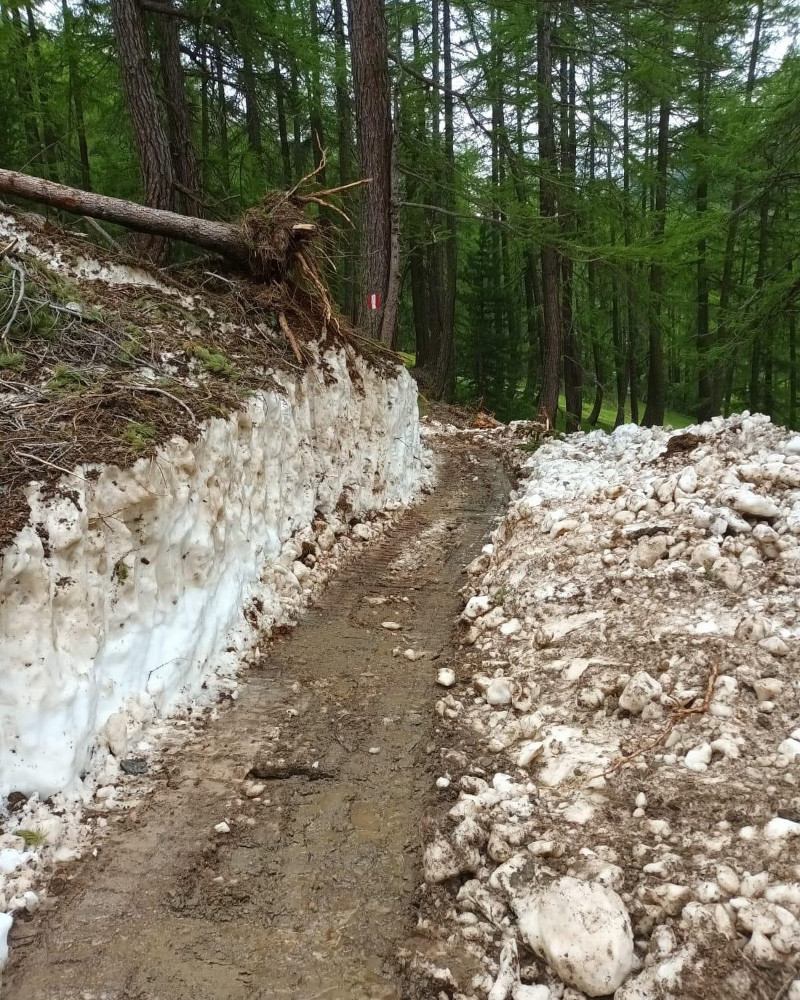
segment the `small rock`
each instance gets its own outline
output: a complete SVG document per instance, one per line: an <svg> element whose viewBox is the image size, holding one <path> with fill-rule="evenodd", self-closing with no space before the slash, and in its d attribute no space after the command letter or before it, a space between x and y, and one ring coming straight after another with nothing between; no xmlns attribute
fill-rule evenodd
<svg viewBox="0 0 800 1000"><path fill-rule="evenodd" d="M220 834L225 834L230 833L230 826L226 821L222 821L214 826L214 831Z"/></svg>
<svg viewBox="0 0 800 1000"><path fill-rule="evenodd" d="M759 702L770 701L774 701L778 699L783 691L784 685L783 681L778 678L771 677L759 679L753 682L753 689Z"/></svg>
<svg viewBox="0 0 800 1000"><path fill-rule="evenodd" d="M775 503L768 498L757 494L745 488L730 490L725 496L725 501L731 505L735 511L750 517L761 518L769 520L779 518L780 510Z"/></svg>
<svg viewBox="0 0 800 1000"><path fill-rule="evenodd" d="M493 679L487 688L485 694L486 701L493 706L502 706L510 704L512 700L512 694L511 687L507 679L502 677Z"/></svg>
<svg viewBox="0 0 800 1000"><path fill-rule="evenodd" d="M103 738L108 748L113 755L118 758L124 757L127 752L128 745L127 728L127 720L125 714L120 711L109 716L103 728Z"/></svg>
<svg viewBox="0 0 800 1000"><path fill-rule="evenodd" d="M402 628L401 624L394 621L389 620L381 623L381 627L387 630L392 631L397 631Z"/></svg>
<svg viewBox="0 0 800 1000"><path fill-rule="evenodd" d="M376 755L380 753L380 748L378 747L370 747L367 752L371 755Z"/></svg>
<svg viewBox="0 0 800 1000"><path fill-rule="evenodd" d="M467 603L461 616L464 621L473 621L488 612L491 606L491 598L487 595L479 595L471 598Z"/></svg>
<svg viewBox="0 0 800 1000"><path fill-rule="evenodd" d="M439 669L437 674L436 683L441 686L447 688L452 687L456 682L456 675L454 669L444 667Z"/></svg>
<svg viewBox="0 0 800 1000"><path fill-rule="evenodd" d="M666 536L662 535L642 538L638 543L631 556L631 560L637 565L646 569L651 569L656 563L667 555L669 548L669 543Z"/></svg>
<svg viewBox="0 0 800 1000"><path fill-rule="evenodd" d="M758 641L758 647L764 649L776 657L784 657L788 655L790 651L789 647L780 636L772 635Z"/></svg>
<svg viewBox="0 0 800 1000"><path fill-rule="evenodd" d="M704 743L699 746L689 751L684 758L684 764L690 770L697 772L701 772L705 771L712 758L712 750L710 744Z"/></svg>
<svg viewBox="0 0 800 1000"><path fill-rule="evenodd" d="M768 840L777 840L791 837L800 836L800 823L778 817L775 817L766 824L763 831L764 837Z"/></svg>
<svg viewBox="0 0 800 1000"><path fill-rule="evenodd" d="M697 473L693 467L689 466L684 469L679 476L677 486L683 493L690 494L696 491L698 483Z"/></svg>
<svg viewBox="0 0 800 1000"><path fill-rule="evenodd" d="M645 671L640 671L631 678L619 698L619 707L633 714L640 714L649 702L661 696L663 688L661 684Z"/></svg>

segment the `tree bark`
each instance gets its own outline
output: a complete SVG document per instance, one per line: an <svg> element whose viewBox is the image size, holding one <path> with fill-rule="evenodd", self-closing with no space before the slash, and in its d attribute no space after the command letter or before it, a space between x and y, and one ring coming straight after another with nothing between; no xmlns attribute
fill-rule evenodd
<svg viewBox="0 0 800 1000"><path fill-rule="evenodd" d="M73 16L67 0L62 0L62 14L67 54L69 89L69 97L74 108L81 172L81 185L84 190L91 190L91 173L85 122L82 86L82 81L77 67Z"/></svg>
<svg viewBox="0 0 800 1000"><path fill-rule="evenodd" d="M442 278L440 314L440 326L432 385L432 391L436 399L452 401L455 390L454 352L453 348L457 278L457 236L455 215L446 215L446 238L442 251ZM444 179L443 206L452 211L455 207L455 192L454 111L450 4L449 0L442 0L442 36L444 67Z"/></svg>
<svg viewBox="0 0 800 1000"><path fill-rule="evenodd" d="M68 212L119 224L138 232L160 239L179 239L222 254L246 267L249 257L249 251L242 232L238 226L201 219L80 190L14 171L0 169L0 193L12 195L40 202Z"/></svg>
<svg viewBox="0 0 800 1000"><path fill-rule="evenodd" d="M648 316L649 320L648 393L643 426L663 425L665 406L665 384L663 350L662 311L663 280L664 268L660 260L656 259L650 265L649 291L650 295ZM671 104L669 97L665 95L661 100L659 112L653 232L657 254L665 233L667 194L667 177Z"/></svg>
<svg viewBox="0 0 800 1000"><path fill-rule="evenodd" d="M712 388L712 376L709 359L710 341L709 312L709 283L707 261L707 240L703 236L697 242L697 306L696 337L698 357L698 422L704 422L712 416L714 408ZM707 115L708 92L711 78L711 71L705 65L704 25L702 21L698 30L698 52L701 62L698 84L698 113L697 132L700 148L697 166L698 176L696 187L696 210L700 226L708 206L708 177L705 165L705 144L708 138Z"/></svg>
<svg viewBox="0 0 800 1000"><path fill-rule="evenodd" d="M216 91L219 137L219 146L222 165L222 182L223 190L227 191L230 185L230 159L227 100L225 93L222 52L219 46L215 45L213 51L213 57Z"/></svg>
<svg viewBox="0 0 800 1000"><path fill-rule="evenodd" d="M284 82L281 70L277 44L272 49L274 87L275 91L277 121L284 180L287 189L292 186L293 180L291 151L289 143L285 103Z"/></svg>
<svg viewBox="0 0 800 1000"><path fill-rule="evenodd" d="M560 269L559 251L553 241L557 224L557 197L558 169L553 120L551 15L548 5L542 4L539 8L537 23L537 61L539 145L539 155L542 171L540 182L540 213L549 231L545 232L541 253L543 309L544 313L542 380L537 416L540 421L550 427L554 427L558 403L560 376L561 332Z"/></svg>
<svg viewBox="0 0 800 1000"><path fill-rule="evenodd" d="M575 110L576 98L576 81L574 60L566 47L566 38L559 40L562 51L560 70L561 98L561 157L562 191L567 193L558 214L566 243L574 231L576 222L574 205L576 164L577 159ZM566 432L571 433L580 429L582 416L582 369L579 343L574 317L573 288L574 263L567 255L562 254L562 322L566 419ZM570 0L561 4L562 9L560 27L569 29L573 15L573 4Z"/></svg>
<svg viewBox="0 0 800 1000"><path fill-rule="evenodd" d="M199 194L199 176L191 130L191 114L187 97L180 51L178 23L175 17L161 15L159 19L160 39L160 58L169 133L169 140L174 178L178 185L177 200L183 213L189 215L202 215Z"/></svg>
<svg viewBox="0 0 800 1000"><path fill-rule="evenodd" d="M394 347L397 326L383 321L383 313L390 291L389 283L392 266L392 132L387 57L386 21L381 0L348 0L350 23L352 68L356 105L356 119L359 159L361 175L371 181L362 190L364 249L365 259L362 294L364 325L369 336ZM375 310L367 310L367 295L380 294L383 308Z"/></svg>
<svg viewBox="0 0 800 1000"><path fill-rule="evenodd" d="M770 193L766 192L761 199L760 210L758 255L753 289L758 290L763 286L766 267L767 254L769 245L770 213ZM759 389L760 372L762 356L763 336L762 329L758 326L754 329L751 352L749 395L749 409L754 412L758 410L761 404L761 397Z"/></svg>
<svg viewBox="0 0 800 1000"><path fill-rule="evenodd" d="M309 103L309 121L311 132L314 168L319 171L317 175L319 181L324 188L326 181L326 176L321 154L326 147L322 111L322 94L320 78L320 55L319 22L317 4L317 0L309 0L309 14L312 46L313 50L310 54L311 65Z"/></svg>
<svg viewBox="0 0 800 1000"><path fill-rule="evenodd" d="M162 210L169 210L172 206L174 180L169 142L159 113L157 96L149 70L149 44L143 16L136 0L111 0L111 12L121 69L123 88L136 142L144 201L146 205ZM158 263L164 263L168 254L168 243L159 236L149 235L139 245L141 250Z"/></svg>
<svg viewBox="0 0 800 1000"><path fill-rule="evenodd" d="M338 123L338 152L339 182L343 185L351 182L355 175L352 145L352 112L347 65L347 54L342 0L333 0L334 29L335 83L335 100ZM340 229L339 245L342 258L343 290L342 305L344 313L354 322L356 318L356 289L355 256L357 248L357 234L351 229Z"/></svg>
<svg viewBox="0 0 800 1000"><path fill-rule="evenodd" d="M736 243L740 219L740 212L743 196L743 184L741 174L735 180L727 229L720 287L716 342L722 351L726 348L729 337L728 325L730 306L733 290L733 274ZM764 11L764 1L759 0L751 46L745 94L745 105L750 106L754 89L759 53ZM725 387L732 382L733 360L726 365L722 380ZM718 375L714 380L714 402L713 411L717 412L720 392ZM725 393L729 403L729 393ZM729 378L728 369L732 372Z"/></svg>

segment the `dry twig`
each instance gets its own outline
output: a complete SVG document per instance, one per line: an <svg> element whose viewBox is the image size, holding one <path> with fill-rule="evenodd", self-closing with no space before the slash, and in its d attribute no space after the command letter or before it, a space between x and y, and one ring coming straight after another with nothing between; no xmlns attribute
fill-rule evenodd
<svg viewBox="0 0 800 1000"><path fill-rule="evenodd" d="M687 718L693 715L701 715L707 712L712 698L714 686L719 673L719 662L714 661L710 671L703 700L699 705L688 707L680 707L673 710L666 725L654 739L638 747L631 753L619 758L604 771L591 777L590 781L600 777L606 778L631 762L663 745L676 726Z"/></svg>

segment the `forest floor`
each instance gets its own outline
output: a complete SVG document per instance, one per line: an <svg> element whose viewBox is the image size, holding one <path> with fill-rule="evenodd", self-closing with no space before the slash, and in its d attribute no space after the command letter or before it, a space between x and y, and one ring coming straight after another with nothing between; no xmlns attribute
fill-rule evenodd
<svg viewBox="0 0 800 1000"><path fill-rule="evenodd" d="M83 861L64 868L50 886L50 905L28 920L15 921L3 993L6 1000L236 1000L285 997L295 1000L387 1000L405 995L396 956L413 943L417 916L414 904L421 871L420 821L436 793L435 684L438 669L454 666L453 622L460 609L463 566L479 551L494 517L503 513L509 486L501 459L488 449L477 458L474 438L449 441L436 492L403 516L396 529L343 572L294 631L273 638L234 704L163 750L157 785L140 807L116 817L112 832Z"/></svg>

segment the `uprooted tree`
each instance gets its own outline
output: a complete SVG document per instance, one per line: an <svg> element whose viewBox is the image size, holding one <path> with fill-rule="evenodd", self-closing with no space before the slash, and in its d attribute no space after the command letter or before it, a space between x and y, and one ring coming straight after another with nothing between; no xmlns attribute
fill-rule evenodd
<svg viewBox="0 0 800 1000"><path fill-rule="evenodd" d="M306 282L323 306L324 323L339 327L328 290L315 259L314 244L320 234L317 225L305 215L308 204L315 204L340 215L347 223L351 222L345 212L326 198L364 183L359 181L341 187L305 192L301 189L318 173L318 168L288 192L275 192L265 197L261 204L247 211L238 224L207 220L76 189L40 178L0 168L0 193L30 199L67 212L121 225L127 228L150 236L183 241L220 254L263 283L280 283L292 276Z"/></svg>

